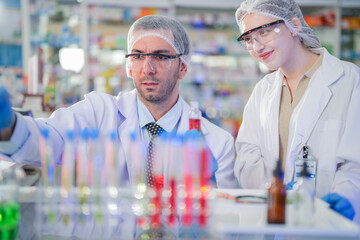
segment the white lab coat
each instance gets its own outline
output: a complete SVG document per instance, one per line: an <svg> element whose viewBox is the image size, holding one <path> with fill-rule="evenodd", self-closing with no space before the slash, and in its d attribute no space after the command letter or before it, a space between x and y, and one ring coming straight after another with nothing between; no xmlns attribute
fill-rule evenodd
<svg viewBox="0 0 360 240"><path fill-rule="evenodd" d="M302 99L294 110L290 121L286 165L284 176L284 183L292 182L294 175L294 156L300 153L302 144L307 144L309 148L309 154L313 155L318 161L316 192L316 197L321 197L330 192L336 192L348 198L357 212L354 221L360 224L360 77L360 68L351 63L342 61L332 56L324 48L324 56L322 64L312 77ZM235 174L241 186L245 188L265 188L265 183L271 180L272 172L279 157L279 108L282 85L283 74L279 70L267 75L257 84L245 108L243 122L240 128L235 144L237 156L235 163Z"/></svg>
<svg viewBox="0 0 360 240"><path fill-rule="evenodd" d="M50 137L53 146L55 159L57 163L61 163L61 157L64 146L64 141L67 129L73 129L78 130L86 128L98 128L101 133L111 133L109 132L117 128L125 160L122 164L124 182L133 181L131 174L130 147L130 132L135 131L140 137L140 129L137 111L136 98L136 90L129 92L121 92L115 97L104 93L92 92L86 95L84 100L67 108L61 108L56 111L47 119L34 119L26 117L30 135L22 147L9 158L0 154L0 159L13 161L25 164L35 164L40 165L40 161L38 144L39 140L39 128L47 125L50 129ZM202 118L201 121L201 130L214 158L217 160L218 168L215 174L218 188L237 188L238 184L233 172L235 155L234 140L231 134ZM188 113L190 108L188 104L181 98L182 104L182 112L178 130L178 134L184 134L189 128Z"/></svg>

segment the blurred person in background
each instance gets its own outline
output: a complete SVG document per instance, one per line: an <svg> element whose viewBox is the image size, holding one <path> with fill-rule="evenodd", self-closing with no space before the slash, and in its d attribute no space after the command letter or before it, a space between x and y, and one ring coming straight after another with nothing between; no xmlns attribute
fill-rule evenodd
<svg viewBox="0 0 360 240"><path fill-rule="evenodd" d="M127 47L127 75L133 79L135 89L129 92L120 92L116 97L100 92L92 92L85 95L85 99L67 108L61 108L54 112L49 118L35 119L12 112L9 96L4 88L0 88L0 153L0 159L27 164L40 165L39 143L40 130L45 127L49 128L50 141L53 148L54 159L57 164L61 164L62 154L64 150L64 141L68 129L77 132L86 128L90 129L94 128L99 129L100 134L105 135L116 129L124 156L120 159L124 159L123 168L124 183L133 182L130 172L131 167L130 150L131 139L129 133L133 131L144 140L148 145L152 136L146 126L155 123L167 132L175 132L183 135L189 128L189 106L179 94L179 81L186 75L191 56L191 42L187 33L182 25L177 21L168 17L151 15L137 20L129 29ZM238 184L233 172L235 155L234 140L230 133L213 124L204 118L201 118L201 132L210 151L217 164L215 175L217 187L222 188L237 188Z"/></svg>
<svg viewBox="0 0 360 240"><path fill-rule="evenodd" d="M243 122L239 130L235 145L237 155L235 163L235 174L242 188L265 188L265 184L270 181L277 159L283 159L284 183L290 185L294 182L295 156L300 154L303 146L307 146L311 155L317 160L316 195L329 203L331 208L360 224L360 218L360 91L360 68L352 63L339 60L322 47L315 33L307 24L297 3L293 0L247 0L242 2L235 15L241 34L238 40L256 60L265 65L271 72L257 83L246 105L243 116Z"/></svg>

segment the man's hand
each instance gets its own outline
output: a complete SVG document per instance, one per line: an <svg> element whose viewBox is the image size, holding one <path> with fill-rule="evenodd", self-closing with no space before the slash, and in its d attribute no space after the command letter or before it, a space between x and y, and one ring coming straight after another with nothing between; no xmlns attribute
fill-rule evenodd
<svg viewBox="0 0 360 240"><path fill-rule="evenodd" d="M350 202L344 197L336 193L330 193L321 198L321 199L330 204L330 208L334 210L347 218L351 220L353 220L355 213L355 212Z"/></svg>
<svg viewBox="0 0 360 240"><path fill-rule="evenodd" d="M4 87L0 87L0 135L0 139L7 140L8 140L8 133L10 133L10 137L11 136L13 124L14 124L15 119L13 111L11 107L10 97L8 93ZM3 136L6 135L5 137Z"/></svg>

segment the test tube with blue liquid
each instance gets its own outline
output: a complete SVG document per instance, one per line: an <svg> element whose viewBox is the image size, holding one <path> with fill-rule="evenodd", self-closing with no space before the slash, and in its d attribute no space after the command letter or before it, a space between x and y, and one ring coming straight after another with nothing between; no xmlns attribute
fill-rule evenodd
<svg viewBox="0 0 360 240"><path fill-rule="evenodd" d="M43 183L45 187L54 187L55 185L54 167L55 167L52 148L49 136L50 132L48 128L42 128L41 131L41 135L39 144L42 168Z"/></svg>
<svg viewBox="0 0 360 240"><path fill-rule="evenodd" d="M61 179L61 186L60 190L61 196L61 206L62 220L65 225L69 224L73 210L74 206L74 198L73 194L74 184L75 156L76 152L75 145L75 134L74 130L66 130L66 138L64 147L64 151L62 160Z"/></svg>
<svg viewBox="0 0 360 240"><path fill-rule="evenodd" d="M55 166L54 161L52 145L49 137L50 133L49 128L45 128L41 129L41 136L39 140L39 148L40 152L42 173L43 185L43 190L45 201L43 206L43 210L45 211L46 220L45 221L50 224L55 224L56 216L56 209L55 205L57 200L55 194L55 181L54 170Z"/></svg>
<svg viewBox="0 0 360 240"><path fill-rule="evenodd" d="M139 226L144 230L148 230L150 227L148 216L148 204L146 196L147 191L147 187L145 183L145 170L144 168L145 164L146 148L144 143L138 136L135 132L131 132L130 136L131 142L130 147L132 167L132 173L131 173L133 181L132 184L135 200L132 205L132 209L136 217L136 221L138 226Z"/></svg>
<svg viewBox="0 0 360 240"><path fill-rule="evenodd" d="M105 176L103 175L104 171L103 164L103 156L102 151L100 147L99 137L99 133L98 129L94 128L89 131L90 132L89 151L90 155L88 159L88 166L90 166L89 170L90 169L88 177L90 185L89 186L92 191L94 200L93 205L93 211L95 215L95 218L98 223L102 223L103 219L102 208L102 203L103 201L102 196L101 189L104 189Z"/></svg>
<svg viewBox="0 0 360 240"><path fill-rule="evenodd" d="M80 138L77 151L76 172L76 178L77 192L79 208L80 212L79 213L79 223L85 223L88 218L89 220L90 214L90 205L89 207L90 189L88 183L88 174L89 170L88 163L88 153L87 144L89 137L89 130L85 128L80 133Z"/></svg>

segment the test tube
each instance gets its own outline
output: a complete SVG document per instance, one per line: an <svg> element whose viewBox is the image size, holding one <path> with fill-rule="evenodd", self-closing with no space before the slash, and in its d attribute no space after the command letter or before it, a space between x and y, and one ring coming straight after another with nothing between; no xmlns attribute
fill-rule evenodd
<svg viewBox="0 0 360 240"><path fill-rule="evenodd" d="M80 139L78 147L77 156L76 170L77 186L79 202L79 219L80 223L85 224L90 215L90 209L89 202L90 190L88 182L88 175L89 171L88 162L88 151L87 147L89 136L89 130L85 128L80 133Z"/></svg>
<svg viewBox="0 0 360 240"><path fill-rule="evenodd" d="M99 139L99 130L96 128L92 128L90 131L90 140L88 145L89 149L90 157L88 158L89 162L89 184L93 198L92 207L94 215L95 213L95 218L98 223L103 223L104 218L103 213L103 208L102 210L104 199L101 192L104 186L104 178L103 174L102 174L104 170L103 165L103 154Z"/></svg>
<svg viewBox="0 0 360 240"><path fill-rule="evenodd" d="M52 148L49 138L49 136L50 132L48 128L42 128L41 133L42 137L40 137L39 144L42 169L43 182L44 186L49 187L54 187L55 185L54 167L54 162Z"/></svg>
<svg viewBox="0 0 360 240"><path fill-rule="evenodd" d="M131 132L130 135L131 143L130 148L132 167L133 185L137 188L136 190L141 192L145 192L146 188L144 173L145 173L145 167L144 169L146 157L146 148L144 142L139 138L135 132Z"/></svg>
<svg viewBox="0 0 360 240"><path fill-rule="evenodd" d="M61 196L61 206L60 211L61 209L62 220L65 225L69 224L70 220L70 215L72 211L73 205L74 204L72 200L71 191L74 184L74 172L75 150L75 146L74 139L75 137L74 130L68 130L66 133L66 137L63 156L61 172L61 186L60 190Z"/></svg>
<svg viewBox="0 0 360 240"><path fill-rule="evenodd" d="M150 219L152 228L159 229L161 226L161 221L162 205L163 207L162 200L162 196L164 185L165 178L164 177L164 170L166 165L167 165L169 154L168 134L164 133L162 135L154 139L153 142L155 149L152 160L152 167L153 165L152 173L156 182L149 188L150 194L150 199L153 212L152 210L150 213Z"/></svg>
<svg viewBox="0 0 360 240"><path fill-rule="evenodd" d="M147 187L145 183L145 179L144 175L145 171L144 167L145 165L145 159L146 148L144 143L138 136L135 132L131 132L130 135L131 144L130 147L130 153L132 165L132 170L131 174L132 178L132 186L134 191L134 195L135 199L136 199L132 205L132 209L136 217L136 221L139 226L144 230L149 228L148 209L148 205L147 201L146 196Z"/></svg>
<svg viewBox="0 0 360 240"><path fill-rule="evenodd" d="M117 165L119 160L119 156L118 152L119 146L117 139L117 134L115 130L110 132L109 136L106 141L105 146L105 170L103 175L108 177L108 179L106 184L108 188L109 187L118 188L118 184L119 182L117 178L117 173L118 175L117 169Z"/></svg>
<svg viewBox="0 0 360 240"><path fill-rule="evenodd" d="M89 132L86 128L80 132L80 139L77 152L76 173L76 183L78 188L80 188L84 186L87 186L88 164L88 158L87 143L89 136Z"/></svg>
<svg viewBox="0 0 360 240"><path fill-rule="evenodd" d="M192 220L193 214L193 208L194 186L194 179L196 179L194 166L195 167L194 163L197 159L197 154L196 137L193 131L188 131L185 136L186 141L185 142L185 153L183 161L183 175L186 195L184 201L185 206L184 213L182 218L182 222L185 227L189 227L192 223L193 219Z"/></svg>
<svg viewBox="0 0 360 240"><path fill-rule="evenodd" d="M210 151L207 147L203 141L202 145L200 161L200 188L199 190L201 195L199 201L200 201L199 220L199 226L204 228L207 224L208 210L208 204L207 200L210 192L211 166L211 155Z"/></svg>
<svg viewBox="0 0 360 240"><path fill-rule="evenodd" d="M61 174L61 185L62 189L69 193L70 190L74 183L73 182L74 171L75 151L75 146L74 139L75 137L74 130L68 130L66 133L66 137L63 156Z"/></svg>
<svg viewBox="0 0 360 240"><path fill-rule="evenodd" d="M56 218L56 213L55 202L56 200L54 192L55 188L54 164L53 153L49 135L51 134L49 128L44 128L40 130L42 136L39 141L40 153L42 167L43 183L44 187L41 192L45 194L41 196L45 198L43 206L42 205L45 216L45 222L46 222L54 226Z"/></svg>
<svg viewBox="0 0 360 240"><path fill-rule="evenodd" d="M168 168L170 185L170 194L168 204L169 202L169 210L168 221L170 226L175 226L177 217L177 186L179 182L180 175L181 175L179 170L181 166L182 156L182 137L179 135L172 135L170 140L171 142L170 149L169 164Z"/></svg>

